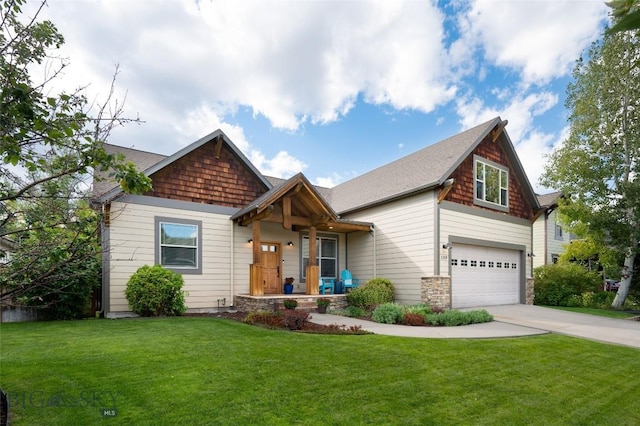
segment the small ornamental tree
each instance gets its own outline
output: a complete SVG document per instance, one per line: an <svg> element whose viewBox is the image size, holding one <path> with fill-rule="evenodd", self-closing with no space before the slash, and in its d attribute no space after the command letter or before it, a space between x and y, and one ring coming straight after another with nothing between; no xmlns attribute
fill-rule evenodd
<svg viewBox="0 0 640 426"><path fill-rule="evenodd" d="M134 312L142 316L171 316L182 315L186 312L185 299L185 293L182 289L184 283L181 275L158 265L152 267L145 265L137 270L127 283L127 287L125 293L129 305Z"/></svg>

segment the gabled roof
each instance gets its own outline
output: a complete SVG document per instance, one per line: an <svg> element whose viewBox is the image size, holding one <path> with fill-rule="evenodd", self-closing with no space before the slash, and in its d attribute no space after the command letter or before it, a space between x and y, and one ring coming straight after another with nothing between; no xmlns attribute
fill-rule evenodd
<svg viewBox="0 0 640 426"><path fill-rule="evenodd" d="M511 142L507 134L503 131L506 124L499 116L489 121L455 135L332 188L330 199L331 205L340 215L373 206L435 188L443 184L454 171L492 131L496 139L500 139L507 155L510 160L532 206L537 207L537 200Z"/></svg>
<svg viewBox="0 0 640 426"><path fill-rule="evenodd" d="M143 171L166 158L167 156L159 154L143 151L136 149L123 147L105 143L103 146L107 154L114 155L123 154L126 160L134 163L139 170ZM93 183L93 193L94 197L98 197L103 194L119 186L118 183L108 178L107 173L98 171L96 173L97 178Z"/></svg>
<svg viewBox="0 0 640 426"><path fill-rule="evenodd" d="M550 194L537 195L538 202L541 208L548 208L557 206L559 199L563 197L563 193L560 191L549 193Z"/></svg>
<svg viewBox="0 0 640 426"><path fill-rule="evenodd" d="M135 156L133 159L126 159L132 161L148 176L162 169L207 143L213 141L226 144L231 150L246 166L268 189L273 186L255 167L221 130L218 129L175 153L167 157L135 150L131 150ZM101 203L112 199L122 193L120 186L116 186L101 194L94 190L94 193ZM145 167L145 163L151 163L154 159L159 160Z"/></svg>
<svg viewBox="0 0 640 426"><path fill-rule="evenodd" d="M234 214L231 219L244 226L249 224L256 220L261 220L282 223L286 230L294 226L298 228L306 228L313 225L319 230L330 230L346 232L355 230L366 231L370 229L371 223L340 220L335 212L313 184L312 185L302 173L299 173L287 180L278 179L280 184L272 188L246 207ZM286 206L283 199L288 198Z"/></svg>

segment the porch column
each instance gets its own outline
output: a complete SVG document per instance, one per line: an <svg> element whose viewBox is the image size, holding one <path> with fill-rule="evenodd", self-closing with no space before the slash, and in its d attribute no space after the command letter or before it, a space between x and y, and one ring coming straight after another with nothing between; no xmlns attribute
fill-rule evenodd
<svg viewBox="0 0 640 426"><path fill-rule="evenodd" d="M306 294L315 295L319 294L319 268L316 262L317 253L316 252L316 229L313 225L309 229L309 263L306 269Z"/></svg>
<svg viewBox="0 0 640 426"><path fill-rule="evenodd" d="M257 220L252 223L253 229L253 233L252 237L253 241L253 262L250 266L250 295L255 296L260 296L264 294L264 288L262 275L261 254L260 227L260 221Z"/></svg>

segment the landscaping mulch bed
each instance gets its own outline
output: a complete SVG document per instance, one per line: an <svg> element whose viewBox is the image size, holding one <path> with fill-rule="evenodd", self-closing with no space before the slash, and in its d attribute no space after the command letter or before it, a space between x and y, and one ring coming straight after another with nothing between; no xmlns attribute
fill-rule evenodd
<svg viewBox="0 0 640 426"><path fill-rule="evenodd" d="M290 331L323 334L373 334L358 327L346 327L338 325L322 325L306 321L300 330L292 330ZM190 316L196 316L222 318L236 321L246 323L245 319L247 315L247 312L230 311L224 312L206 314L187 314ZM284 322L273 322L268 325L253 323L248 323L252 325L262 326L267 328L289 330L291 330L284 325Z"/></svg>

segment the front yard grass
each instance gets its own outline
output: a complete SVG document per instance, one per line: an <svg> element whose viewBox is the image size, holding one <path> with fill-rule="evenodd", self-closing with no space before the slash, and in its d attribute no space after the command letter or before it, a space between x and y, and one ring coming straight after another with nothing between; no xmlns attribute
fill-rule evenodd
<svg viewBox="0 0 640 426"><path fill-rule="evenodd" d="M361 425L427 425L431 424L546 425L563 424L640 425L640 414L636 402L640 389L640 352L635 349L557 335L507 339L466 340L422 339L372 335L342 336L306 334L264 329L225 319L183 317L177 318L2 324L0 331L0 386L10 395L10 425L174 425L178 424L201 425ZM112 409L112 417L102 417L101 409Z"/></svg>
<svg viewBox="0 0 640 426"><path fill-rule="evenodd" d="M610 309L601 309L593 308L575 307L553 306L544 306L546 307L556 309L569 311L579 313L602 316L606 317L624 319L631 318L639 315L637 313L632 313Z"/></svg>

